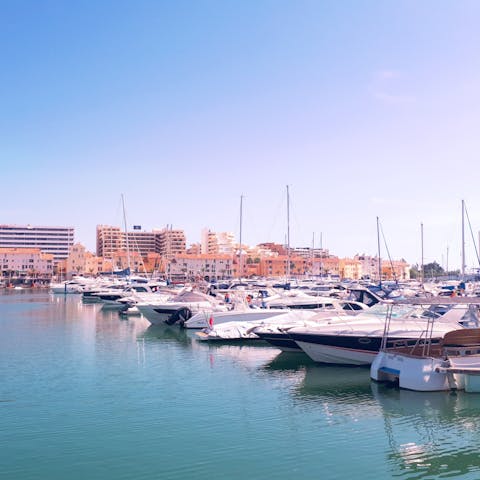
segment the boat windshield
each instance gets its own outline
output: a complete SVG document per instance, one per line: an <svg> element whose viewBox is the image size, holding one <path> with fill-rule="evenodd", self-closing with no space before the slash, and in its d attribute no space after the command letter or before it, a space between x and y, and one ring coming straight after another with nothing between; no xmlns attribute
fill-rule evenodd
<svg viewBox="0 0 480 480"><path fill-rule="evenodd" d="M430 309L426 309L422 306L406 305L394 305L392 312L392 318L406 318L404 317L423 318L427 319L430 318L439 318L441 315L435 311ZM375 315L381 317L385 317L387 313L388 304L382 303L384 304L378 303L367 310L368 314Z"/></svg>

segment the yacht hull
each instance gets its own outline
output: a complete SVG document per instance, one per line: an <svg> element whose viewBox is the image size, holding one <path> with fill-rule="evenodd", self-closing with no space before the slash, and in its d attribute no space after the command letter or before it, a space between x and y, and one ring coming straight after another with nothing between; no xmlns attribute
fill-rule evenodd
<svg viewBox="0 0 480 480"><path fill-rule="evenodd" d="M298 344L293 340L285 333L267 333L262 332L262 333L255 331L255 332L259 338L267 342L271 345L285 352L294 352L301 353L302 351Z"/></svg>
<svg viewBox="0 0 480 480"><path fill-rule="evenodd" d="M314 361L320 363L343 365L370 365L378 352L374 351L356 350L352 348L345 348L326 345L307 343L308 342L296 341L297 345Z"/></svg>
<svg viewBox="0 0 480 480"><path fill-rule="evenodd" d="M289 332L289 337L296 342L299 347L313 360L320 363L355 365L370 365L375 357L380 348L381 341L381 337L371 337L348 335L321 335L317 334L313 335Z"/></svg>

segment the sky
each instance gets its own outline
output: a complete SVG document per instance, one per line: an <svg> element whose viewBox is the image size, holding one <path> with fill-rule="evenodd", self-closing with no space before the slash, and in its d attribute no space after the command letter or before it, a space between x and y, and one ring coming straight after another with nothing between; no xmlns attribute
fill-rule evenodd
<svg viewBox="0 0 480 480"><path fill-rule="evenodd" d="M380 255L416 264L425 263L436 261L449 269L460 268L462 245L462 199L466 204L465 251L467 268L478 266L476 252L480 228L478 163L480 145L480 2L461 0L386 1L382 0L174 0L77 0L0 0L0 170L2 178L0 224L75 226L75 239L94 252L96 224L123 226L122 195L129 230L137 224L147 231L169 225L185 230L188 244L200 241L201 229L232 232L250 246L264 242L285 243L289 231L291 247L322 246L338 257L377 254L377 217L381 228Z"/></svg>

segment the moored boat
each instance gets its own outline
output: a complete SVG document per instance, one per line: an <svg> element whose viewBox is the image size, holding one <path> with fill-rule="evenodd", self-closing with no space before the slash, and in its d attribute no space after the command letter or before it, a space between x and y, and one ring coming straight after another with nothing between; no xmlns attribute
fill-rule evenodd
<svg viewBox="0 0 480 480"><path fill-rule="evenodd" d="M381 347L385 331L386 317L389 310L384 306L375 307L368 313L363 313L353 317L341 319L333 323L326 323L313 326L294 328L288 330L287 335L314 361L324 363L354 365L367 365L371 364ZM394 314L390 310L391 320L391 328L386 340L390 345L395 341L403 340L409 344L413 344L425 334L429 319L438 314L419 306L400 305ZM462 328L461 321L469 309L463 307L449 310L436 321L431 335L435 338L440 338L449 331Z"/></svg>
<svg viewBox="0 0 480 480"><path fill-rule="evenodd" d="M401 388L418 391L464 390L468 392L480 392L480 328L467 328L457 329L447 332L440 338L435 338L435 333L437 319L430 319L423 335L413 344L409 344L399 341L392 344L387 341L391 329L390 322L387 322L380 351L372 363L370 375L373 380L381 382L393 382ZM473 302L474 300L462 299ZM480 299L475 303L480 304Z"/></svg>

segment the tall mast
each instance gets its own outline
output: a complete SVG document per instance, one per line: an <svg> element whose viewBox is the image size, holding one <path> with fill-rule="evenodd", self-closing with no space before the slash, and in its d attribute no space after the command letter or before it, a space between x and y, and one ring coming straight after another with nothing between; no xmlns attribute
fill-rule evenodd
<svg viewBox="0 0 480 480"><path fill-rule="evenodd" d="M448 276L449 268L449 247L447 244L446 253L446 272Z"/></svg>
<svg viewBox="0 0 480 480"><path fill-rule="evenodd" d="M286 268L287 281L289 280L290 276L290 222L289 201L289 187L288 185L286 186L287 192L287 270Z"/></svg>
<svg viewBox="0 0 480 480"><path fill-rule="evenodd" d="M461 270L462 280L464 280L465 274L465 242L464 223L465 209L464 200L462 200L462 251L461 262L462 260Z"/></svg>
<svg viewBox="0 0 480 480"><path fill-rule="evenodd" d="M314 258L315 240L315 232L313 232L312 237L312 243L311 260L310 275L312 278L313 272Z"/></svg>
<svg viewBox="0 0 480 480"><path fill-rule="evenodd" d="M378 270L379 280L379 284L381 287L382 280L381 269L381 265L380 246L380 242L379 223L379 218L377 215L376 219L377 223L377 236L378 256Z"/></svg>
<svg viewBox="0 0 480 480"><path fill-rule="evenodd" d="M121 194L122 204L123 213L124 227L126 243L127 263L127 267L129 271L129 275L130 273L130 259L129 244L129 240L127 230L127 225L125 207L124 196L125 195Z"/></svg>
<svg viewBox="0 0 480 480"><path fill-rule="evenodd" d="M239 254L239 278L243 277L242 276L243 269L242 252L242 235L243 205L243 195L241 195L240 200L240 215L239 236L239 241L240 245Z"/></svg>
<svg viewBox="0 0 480 480"><path fill-rule="evenodd" d="M423 232L423 221L421 224L421 279L422 287L424 284L424 251Z"/></svg>
<svg viewBox="0 0 480 480"><path fill-rule="evenodd" d="M323 232L320 232L320 278L322 278L323 274Z"/></svg>

